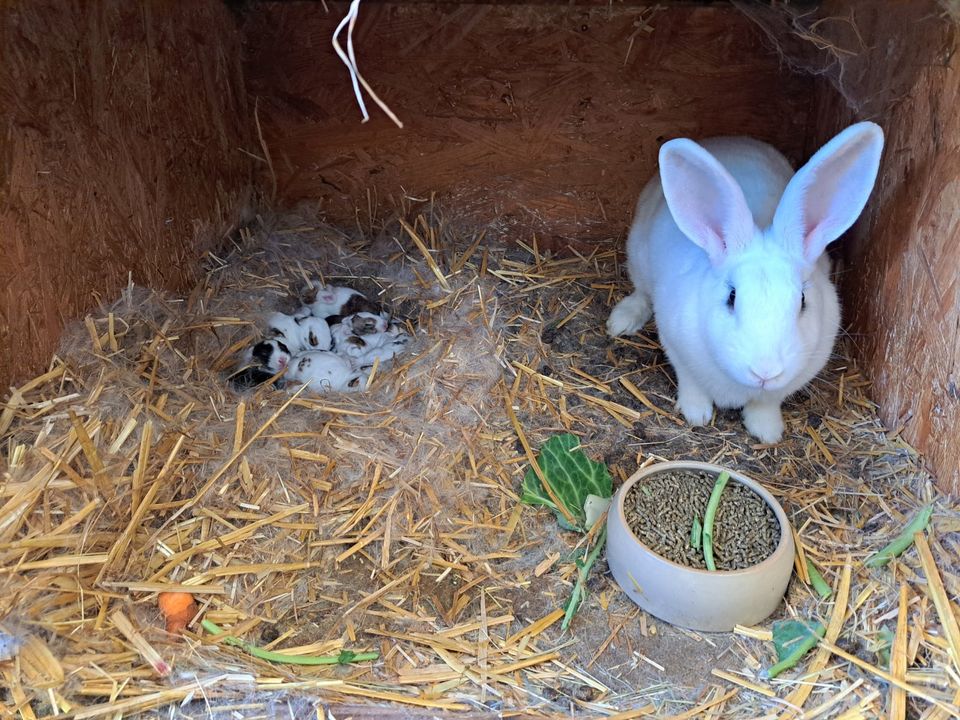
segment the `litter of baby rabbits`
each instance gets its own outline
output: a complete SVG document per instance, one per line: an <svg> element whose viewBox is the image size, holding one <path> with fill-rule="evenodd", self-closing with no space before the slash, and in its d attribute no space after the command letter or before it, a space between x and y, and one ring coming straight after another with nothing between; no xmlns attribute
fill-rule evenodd
<svg viewBox="0 0 960 720"><path fill-rule="evenodd" d="M157 711L201 716L227 714L396 718L459 711L466 717L879 717L892 697L917 717L947 718L960 692L947 608L960 588L957 500L939 494L910 447L876 420L864 377L840 354L805 392L785 405L786 433L778 445L759 445L745 433L737 412L719 413L710 427L691 429L674 413L672 377L651 330L610 341L603 320L629 287L618 266L618 244L600 244L588 255L546 253L534 238L511 245L453 225L430 205L402 209L402 221L344 233L306 213L275 218L239 238L229 256L209 258L206 275L183 298L136 288L69 331L48 372L16 389L0 405L0 623L16 639L16 660L0 663L0 704L27 717L101 717ZM608 464L617 486L640 465L662 459L700 459L735 467L763 482L785 508L798 535L797 577L778 616L822 621L827 640L789 672L766 680L762 671L776 661L769 625L710 635L673 628L642 612L617 588L600 559L590 577L587 597L565 634L559 628L584 547L577 533L559 532L551 514L517 502L528 458L504 409L508 402L534 449L559 432L575 432L589 456ZM240 389L227 382L245 351L263 373L280 369L281 338L265 338L260 321L279 311L324 342L323 326L295 322L306 290L319 279L340 304L359 293L402 321L411 340L389 361L374 362L362 392L320 394L283 376L283 392L264 382ZM205 633L202 618L248 643L289 656L337 655L346 649L379 654L377 661L323 666L272 663ZM934 505L924 553L912 548L881 569L863 564L929 502ZM165 634L157 593L189 592L200 608L182 636ZM806 584L808 560L823 574L834 593L824 600ZM369 319L331 333L383 328Z"/></svg>
<svg viewBox="0 0 960 720"><path fill-rule="evenodd" d="M228 378L239 390L269 382L278 388L307 386L313 393L358 391L366 389L373 368L389 363L402 353L412 338L402 323L391 319L391 314L358 291L342 286L328 286L314 279L298 294L302 302L293 314L274 312L267 316L263 329L264 338L243 352L242 366Z"/></svg>

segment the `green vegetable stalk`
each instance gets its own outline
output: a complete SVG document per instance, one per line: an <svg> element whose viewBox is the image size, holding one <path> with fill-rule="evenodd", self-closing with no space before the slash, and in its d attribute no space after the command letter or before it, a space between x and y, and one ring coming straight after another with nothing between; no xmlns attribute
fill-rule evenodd
<svg viewBox="0 0 960 720"><path fill-rule="evenodd" d="M305 665L329 665L371 661L379 658L379 653L375 652L360 653L342 649L338 655L324 656L309 656L291 655L264 650L233 636L227 636L224 640L225 644L241 648L252 656L271 662L279 663ZM221 635L225 632L213 622L205 619L201 621L202 627L213 635Z"/></svg>
<svg viewBox="0 0 960 720"><path fill-rule="evenodd" d="M569 626L571 621L585 594L585 586L590 570L598 557L605 544L606 536L606 526L604 525L599 531L594 548L591 551L585 561L577 560L578 573L573 592L565 608L565 613L560 630L565 631Z"/></svg>
<svg viewBox="0 0 960 720"><path fill-rule="evenodd" d="M694 519L691 529L690 543L693 548L697 550L700 550L702 546L703 536L703 527L698 513L694 518Z"/></svg>
<svg viewBox="0 0 960 720"><path fill-rule="evenodd" d="M826 599L832 594L832 590L819 571L813 563L807 557L806 563L808 574L810 579L810 583L821 599Z"/></svg>
<svg viewBox="0 0 960 720"><path fill-rule="evenodd" d="M730 477L728 471L723 471L718 476L707 505L703 525L702 540L704 558L707 568L712 571L716 570L713 551L713 526L722 493Z"/></svg>
<svg viewBox="0 0 960 720"><path fill-rule="evenodd" d="M929 523L933 510L933 505L927 505L922 509L895 539L865 562L866 567L876 568L884 565L902 553L913 544L914 534L925 530Z"/></svg>

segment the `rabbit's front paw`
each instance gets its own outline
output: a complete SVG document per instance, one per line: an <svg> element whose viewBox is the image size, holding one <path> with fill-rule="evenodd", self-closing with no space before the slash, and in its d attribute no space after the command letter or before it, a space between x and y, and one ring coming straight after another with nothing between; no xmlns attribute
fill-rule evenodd
<svg viewBox="0 0 960 720"><path fill-rule="evenodd" d="M784 425L779 403L774 404L766 403L750 403L745 406L742 414L745 427L750 434L765 444L771 444L780 441L783 435Z"/></svg>
<svg viewBox="0 0 960 720"><path fill-rule="evenodd" d="M620 301L611 312L606 325L608 335L614 337L636 333L647 323L652 315L652 310L649 299L635 292Z"/></svg>
<svg viewBox="0 0 960 720"><path fill-rule="evenodd" d="M709 397L697 390L686 388L681 384L679 389L677 405L685 420L692 426L704 426L709 424L713 415L713 402Z"/></svg>

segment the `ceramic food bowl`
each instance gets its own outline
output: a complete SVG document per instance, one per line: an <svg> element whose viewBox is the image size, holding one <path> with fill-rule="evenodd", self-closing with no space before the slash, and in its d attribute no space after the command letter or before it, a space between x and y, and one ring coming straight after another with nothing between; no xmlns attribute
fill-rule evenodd
<svg viewBox="0 0 960 720"><path fill-rule="evenodd" d="M663 621L690 629L705 631L730 631L736 625L754 625L761 622L774 612L784 595L793 569L795 546L788 519L780 505L760 484L738 472L712 464L693 462L666 462L641 469L625 482L614 497L608 515L607 561L611 571L618 584L638 606ZM738 482L748 487L769 505L780 524L780 540L774 552L763 561L746 569L727 571L707 571L675 563L657 554L638 539L630 529L624 513L624 499L629 488L640 480L654 474L680 470L703 471L715 476L726 469L732 482Z"/></svg>

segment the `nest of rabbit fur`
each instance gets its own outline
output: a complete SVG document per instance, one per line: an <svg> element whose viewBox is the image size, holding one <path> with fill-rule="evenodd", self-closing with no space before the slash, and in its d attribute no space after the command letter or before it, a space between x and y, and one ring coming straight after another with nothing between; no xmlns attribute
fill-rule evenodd
<svg viewBox="0 0 960 720"><path fill-rule="evenodd" d="M436 481L434 487L449 489L429 462L437 447L463 443L462 433L475 424L501 374L493 336L477 318L480 308L473 294L426 314L422 309L438 296L435 290L425 286L394 240L383 238L372 246L364 239L364 254L357 253L356 239L331 227L304 224L301 218L289 215L265 233L245 235L232 255L221 261L214 258L203 282L186 300L131 286L110 312L116 319L116 351L106 352L113 381L97 399L115 412L126 412L157 397L210 397L218 408L244 403L246 426L252 427L298 395L270 431L309 436L324 429L323 441L311 444L311 452L336 454L335 447L353 449L338 458L335 480L347 486L368 477L373 462L402 481ZM291 382L282 393L269 383L248 388L229 383L230 376L244 364L245 351L262 338L272 316L279 312L294 313L318 278L323 282L347 285L379 301L394 319L415 331L404 355L380 364L377 379L364 393L333 393ZM81 375L102 364L103 355L91 352L89 327L75 326L65 339L63 354ZM268 443L254 454L265 472L278 477L294 471L289 455L292 443ZM231 435L237 419L216 414L189 429L216 438ZM172 413L168 429L179 425Z"/></svg>

